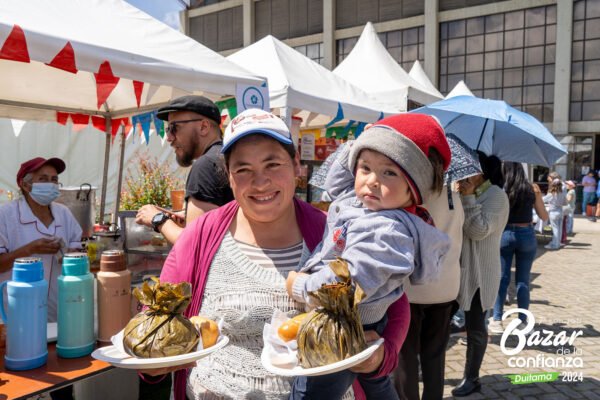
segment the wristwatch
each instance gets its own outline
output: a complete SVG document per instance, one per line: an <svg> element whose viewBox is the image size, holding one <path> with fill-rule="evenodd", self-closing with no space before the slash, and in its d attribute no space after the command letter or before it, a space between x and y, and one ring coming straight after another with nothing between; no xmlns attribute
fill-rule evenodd
<svg viewBox="0 0 600 400"><path fill-rule="evenodd" d="M160 233L159 228L165 222L170 219L168 215L162 212L159 212L152 217L151 223L155 232Z"/></svg>

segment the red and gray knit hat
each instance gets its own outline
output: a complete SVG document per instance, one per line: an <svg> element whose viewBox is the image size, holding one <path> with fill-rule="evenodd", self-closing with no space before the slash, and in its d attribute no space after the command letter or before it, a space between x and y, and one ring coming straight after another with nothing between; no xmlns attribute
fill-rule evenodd
<svg viewBox="0 0 600 400"><path fill-rule="evenodd" d="M435 148L444 160L444 171L448 168L451 158L450 148L443 129L436 118L424 114L404 113L385 118L372 125L361 134L352 147L349 157L349 167L353 172L360 152L364 149L370 149L383 154L395 162L402 170L408 182L415 199L416 205L422 204L430 195L433 183L434 171L428 157L430 148Z"/></svg>

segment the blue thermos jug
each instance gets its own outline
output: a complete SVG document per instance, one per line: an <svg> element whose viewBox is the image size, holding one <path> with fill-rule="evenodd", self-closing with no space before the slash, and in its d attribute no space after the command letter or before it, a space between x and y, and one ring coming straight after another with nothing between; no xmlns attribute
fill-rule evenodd
<svg viewBox="0 0 600 400"><path fill-rule="evenodd" d="M57 307L58 319L57 328L58 332L56 349L58 356L65 358L73 358L80 357L90 354L94 349L95 344L94 329L94 276L89 271L89 261L86 253L68 253L63 256L62 273L58 278L58 302Z"/></svg>
<svg viewBox="0 0 600 400"><path fill-rule="evenodd" d="M44 279L43 263L40 258L31 257L27 258L19 258L14 261L11 281L5 281L0 284L0 313L7 329L7 338L5 358L5 367L10 370L27 370L37 368L46 364L48 355L47 346L47 307L48 283ZM8 295L8 313L5 309L4 296L4 287L6 287Z"/></svg>

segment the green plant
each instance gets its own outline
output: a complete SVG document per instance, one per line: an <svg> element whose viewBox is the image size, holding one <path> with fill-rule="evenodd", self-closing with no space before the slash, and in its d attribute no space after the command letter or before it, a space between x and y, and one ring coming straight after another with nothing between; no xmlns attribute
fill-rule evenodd
<svg viewBox="0 0 600 400"><path fill-rule="evenodd" d="M167 164L160 164L155 157L144 155L139 155L132 161L135 166L133 170L129 169L125 181L125 187L121 193L121 210L136 210L147 204L151 204L163 207L171 207L170 191L181 187L181 181L169 172Z"/></svg>

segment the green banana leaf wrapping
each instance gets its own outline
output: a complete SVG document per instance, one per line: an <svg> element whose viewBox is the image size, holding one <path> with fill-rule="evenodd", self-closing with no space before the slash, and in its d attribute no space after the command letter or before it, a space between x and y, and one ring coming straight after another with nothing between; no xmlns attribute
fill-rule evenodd
<svg viewBox="0 0 600 400"><path fill-rule="evenodd" d="M165 357L185 354L196 348L199 340L199 334L194 325L182 314L191 300L191 284L184 282L178 284L160 283L158 279L153 277L154 285L151 286L145 281L141 290L135 288L133 293L140 303L149 308L139 313L130 320L124 330L123 345L127 353L133 356L141 358L150 358Z"/></svg>
<svg viewBox="0 0 600 400"><path fill-rule="evenodd" d="M358 304L364 297L364 293L358 285L352 285L347 262L339 258L328 265L338 277L339 283L324 285L316 291L308 294L318 300L321 306L310 313L300 326L297 340L298 346L298 362L304 368L311 368L326 365L343 360L361 352L367 348L363 329L357 309Z"/></svg>

